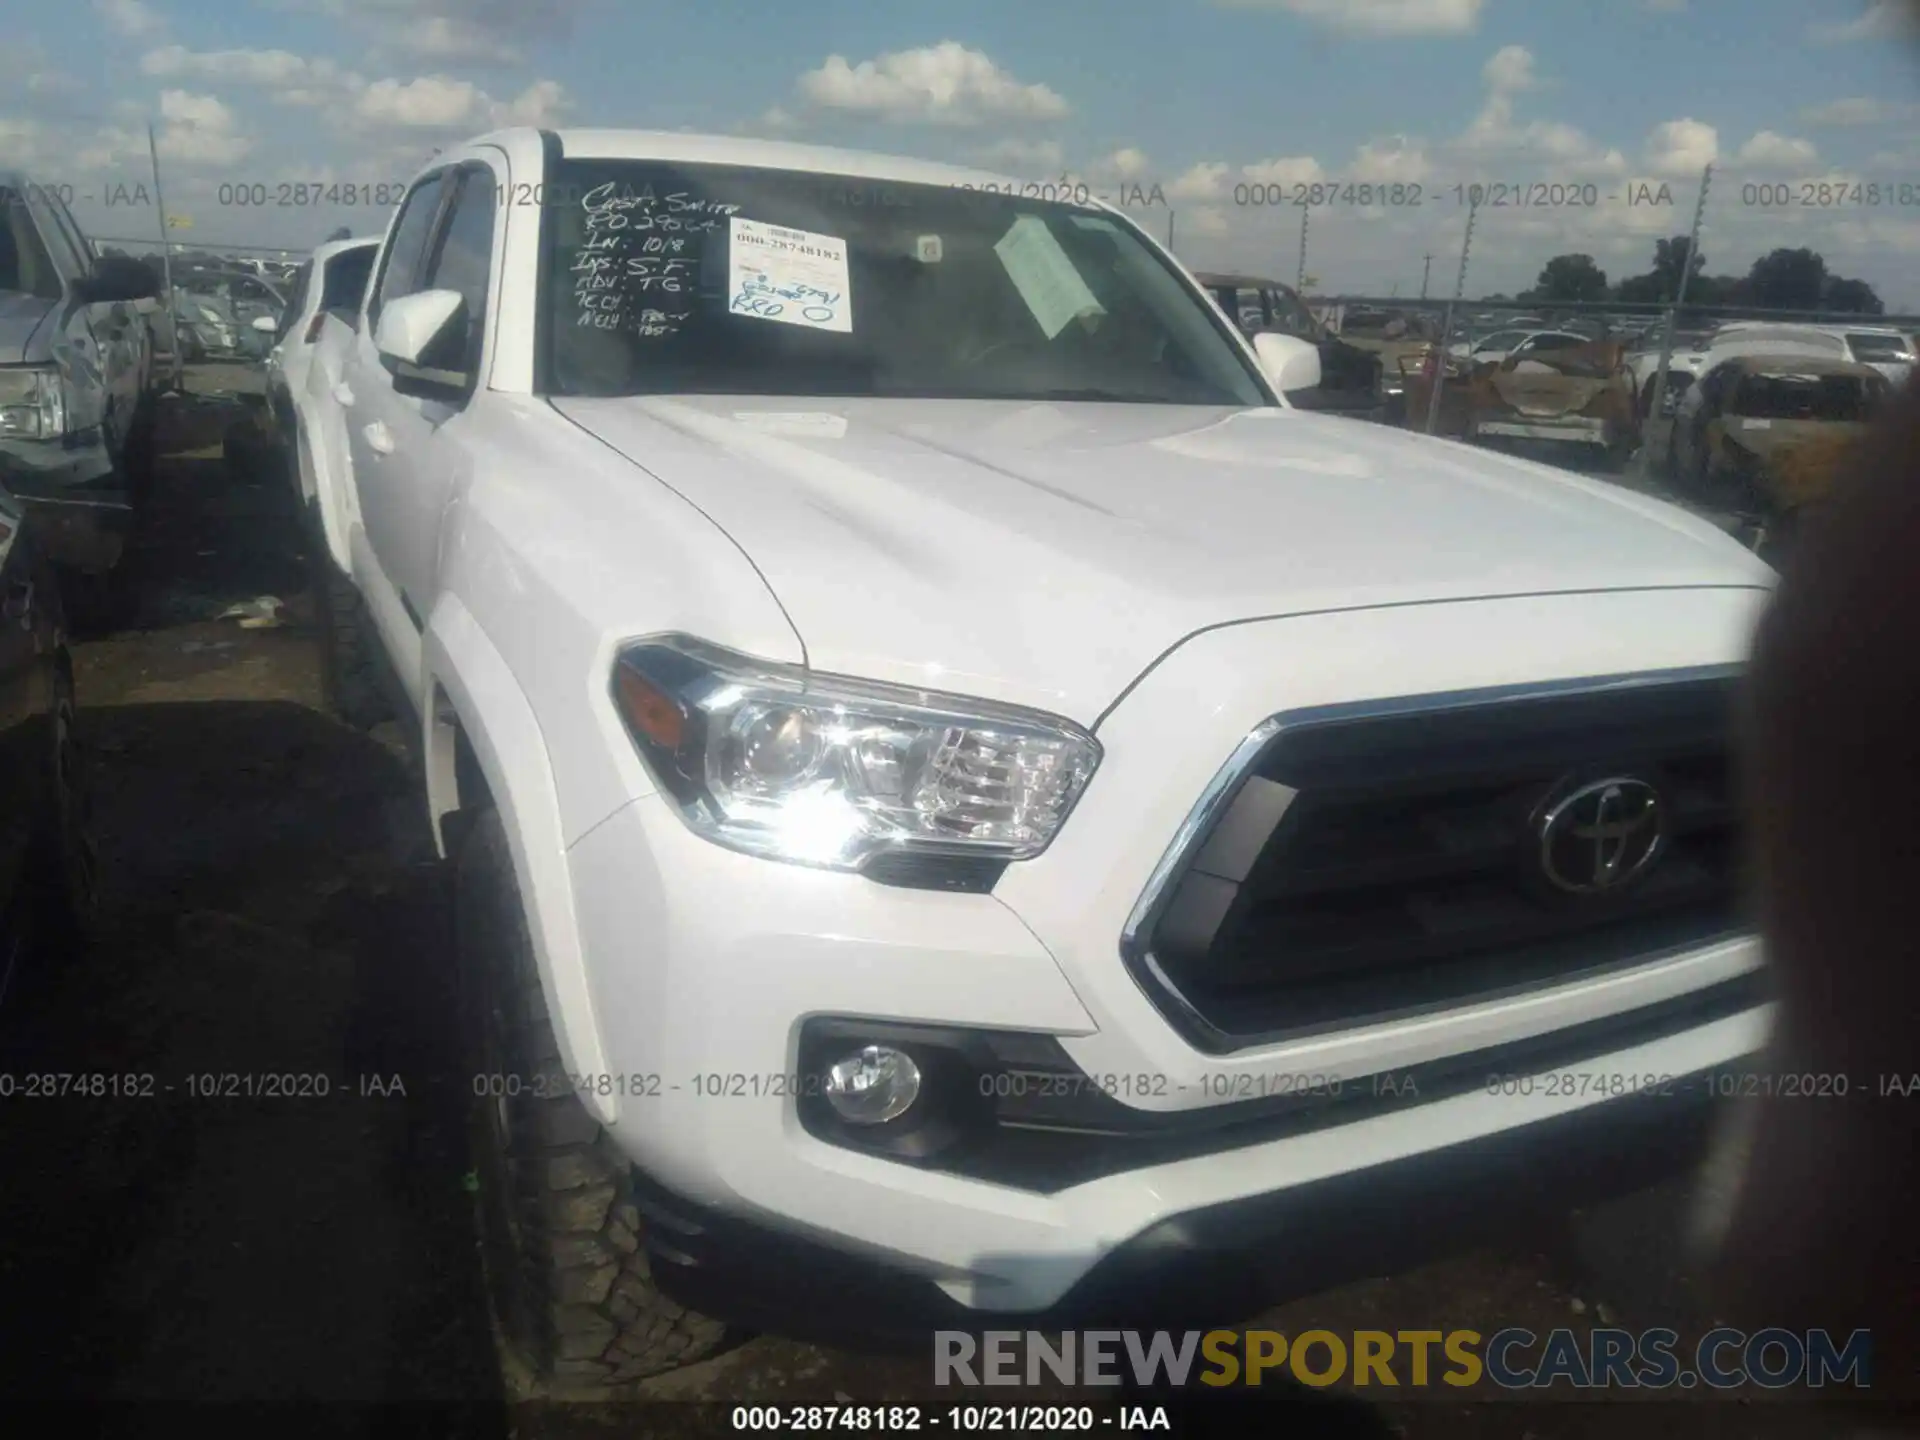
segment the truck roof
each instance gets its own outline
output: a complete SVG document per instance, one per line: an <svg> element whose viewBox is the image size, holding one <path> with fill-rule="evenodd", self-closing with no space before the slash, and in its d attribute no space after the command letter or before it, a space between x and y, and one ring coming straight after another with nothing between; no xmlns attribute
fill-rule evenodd
<svg viewBox="0 0 1920 1440"><path fill-rule="evenodd" d="M871 152L801 143L676 131L599 128L562 128L551 131L565 159L622 159L767 168L805 173L852 176L910 184L991 187L1041 199L1060 198L1061 181L1033 182L989 171ZM514 127L474 137L467 145L497 145L510 151L531 142L538 144L542 132L529 127Z"/></svg>

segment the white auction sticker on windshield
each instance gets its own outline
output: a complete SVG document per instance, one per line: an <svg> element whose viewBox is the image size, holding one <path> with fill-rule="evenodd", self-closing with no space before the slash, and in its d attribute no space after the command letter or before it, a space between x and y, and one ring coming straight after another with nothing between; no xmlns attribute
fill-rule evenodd
<svg viewBox="0 0 1920 1440"><path fill-rule="evenodd" d="M730 218L728 295L731 314L844 333L852 332L847 246L844 238L791 229L734 216Z"/></svg>
<svg viewBox="0 0 1920 1440"><path fill-rule="evenodd" d="M1029 213L1018 218L994 248L1004 268L1047 339L1052 340L1075 319L1104 316L1106 312L1043 220Z"/></svg>

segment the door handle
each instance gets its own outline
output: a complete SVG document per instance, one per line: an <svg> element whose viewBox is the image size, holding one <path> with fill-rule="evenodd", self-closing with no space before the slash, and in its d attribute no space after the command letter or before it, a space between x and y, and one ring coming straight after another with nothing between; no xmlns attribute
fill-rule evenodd
<svg viewBox="0 0 1920 1440"><path fill-rule="evenodd" d="M369 446L376 454L388 455L394 452L395 444L388 428L382 422L376 421L363 428L363 434Z"/></svg>
<svg viewBox="0 0 1920 1440"><path fill-rule="evenodd" d="M346 383L342 382L335 385L332 390L333 398L344 407L351 407L355 402L354 395Z"/></svg>

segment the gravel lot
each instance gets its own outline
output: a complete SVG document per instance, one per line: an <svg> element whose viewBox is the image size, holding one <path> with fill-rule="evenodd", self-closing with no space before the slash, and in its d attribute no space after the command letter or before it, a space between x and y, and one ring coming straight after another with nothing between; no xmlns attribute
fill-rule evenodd
<svg viewBox="0 0 1920 1440"><path fill-rule="evenodd" d="M13 1398L435 1404L421 1434L480 1435L687 1434L728 1424L683 1402L902 1400L943 1408L957 1397L934 1389L924 1357L871 1359L763 1338L650 1387L648 1409L576 1410L509 1404L485 1320L471 1231L461 1124L465 1073L452 1041L443 898L412 783L398 748L341 727L317 711L318 675L298 529L279 474L232 475L220 452L230 404L188 397L167 407L156 518L131 557L139 612L128 629L85 641L78 658L107 888L104 943L75 971L31 977L0 1014L0 1069L155 1075L150 1098L13 1101L6 1107L8 1184L0 1188L0 1292L5 1294L0 1392ZM1262 1317L1278 1329L1581 1327L1603 1320L1697 1331L1713 1320L1676 1255L1677 1189L1581 1218L1556 1236L1516 1236L1509 1248L1321 1295ZM1526 1433L1541 1440L1619 1430L1772 1435L1801 1408L1723 1404L1462 1406L1438 1399L1341 1414L1354 1433ZM324 1099L211 1099L194 1094L195 1075L256 1071L325 1075ZM1316 1433L1332 1430L1335 1413L1270 1389L1255 1398L1264 1428L1298 1411ZM220 613L259 595L287 602L279 628L244 629ZM375 1430L392 1417L342 1408L336 1434ZM236 375L194 375L199 390Z"/></svg>

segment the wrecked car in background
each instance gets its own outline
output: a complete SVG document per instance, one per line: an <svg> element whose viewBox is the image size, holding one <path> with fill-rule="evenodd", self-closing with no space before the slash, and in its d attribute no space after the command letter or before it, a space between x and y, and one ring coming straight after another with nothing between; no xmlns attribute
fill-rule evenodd
<svg viewBox="0 0 1920 1440"><path fill-rule="evenodd" d="M1675 419L1670 470L1676 486L1703 503L1726 509L1745 522L1749 541L1768 558L1778 558L1809 508L1825 501L1841 478L1845 457L1895 390L1892 382L1873 366L1852 360L1787 354L1747 354L1719 363L1692 388Z"/></svg>
<svg viewBox="0 0 1920 1440"><path fill-rule="evenodd" d="M1561 348L1528 349L1485 364L1449 354L1445 360L1445 378L1436 433L1483 443L1536 442L1578 446L1599 452L1611 466L1623 466L1639 444L1640 427L1634 404L1633 382L1622 344L1615 341L1590 341ZM1424 430L1439 355L1430 352L1425 358L1402 360L1407 396L1407 426Z"/></svg>
<svg viewBox="0 0 1920 1440"><path fill-rule="evenodd" d="M43 553L64 567L71 609L92 610L111 595L107 580L117 565L131 528L137 490L150 452L151 337L135 303L159 294L160 278L147 265L124 256L97 256L54 189L0 171L0 484L34 513Z"/></svg>
<svg viewBox="0 0 1920 1440"><path fill-rule="evenodd" d="M1288 394L1288 401L1304 409L1370 417L1379 405L1379 357L1335 334L1313 313L1290 285L1251 275L1202 272L1195 276L1223 311L1250 340L1260 333L1280 333L1304 340L1318 348L1321 364L1320 385Z"/></svg>
<svg viewBox="0 0 1920 1440"><path fill-rule="evenodd" d="M256 275L235 271L192 270L175 276L173 312L181 357L188 361L265 359L288 304L283 293ZM263 319L273 322L261 328L255 323Z"/></svg>
<svg viewBox="0 0 1920 1440"><path fill-rule="evenodd" d="M1396 425L1404 418L1406 398L1404 361L1421 362L1437 345L1439 336L1434 318L1422 312L1340 306L1331 325L1344 343L1374 356L1378 363L1381 417Z"/></svg>

